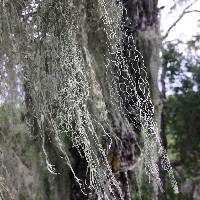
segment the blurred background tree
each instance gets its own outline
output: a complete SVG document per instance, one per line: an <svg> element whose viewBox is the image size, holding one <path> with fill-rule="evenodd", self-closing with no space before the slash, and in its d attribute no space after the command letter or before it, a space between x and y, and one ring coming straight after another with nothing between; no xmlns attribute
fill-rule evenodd
<svg viewBox="0 0 200 200"><path fill-rule="evenodd" d="M200 56L199 52L200 48L200 36L196 35L189 41L184 44L185 50L181 52L177 45L182 41L168 42L164 48L162 58L163 70L162 85L165 98L164 105L164 131L166 135L168 144L168 150L171 155L172 160L172 164L177 172L177 176L180 182L181 191L183 196L177 197L169 195L169 199L200 199L200 158L199 152L200 148L200 122L199 124L200 117L200 86L199 88L200 81Z"/></svg>

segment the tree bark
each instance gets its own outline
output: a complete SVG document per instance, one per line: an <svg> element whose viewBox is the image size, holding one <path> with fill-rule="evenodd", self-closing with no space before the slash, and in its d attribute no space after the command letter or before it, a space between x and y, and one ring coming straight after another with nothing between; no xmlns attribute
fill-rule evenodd
<svg viewBox="0 0 200 200"><path fill-rule="evenodd" d="M161 115L162 105L161 96L158 87L158 75L160 64L160 59L159 54L161 46L161 39L158 15L159 11L157 7L158 0L132 0L134 1L128 0L124 0L123 3L125 8L127 12L124 12L123 19L124 28L126 32L130 35L134 35L134 38L136 42L136 47L142 54L147 71L151 94L151 98L155 109L155 114L154 116L158 126L159 131L160 130L161 120ZM154 192L153 199L160 199L160 192L156 184L154 182Z"/></svg>

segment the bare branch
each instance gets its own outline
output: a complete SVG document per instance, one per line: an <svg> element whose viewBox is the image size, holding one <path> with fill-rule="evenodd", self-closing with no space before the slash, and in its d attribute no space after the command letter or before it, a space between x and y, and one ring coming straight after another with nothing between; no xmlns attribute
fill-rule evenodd
<svg viewBox="0 0 200 200"><path fill-rule="evenodd" d="M192 11L187 11L186 14L189 13L197 13L195 12L199 13L200 11L200 10L190 10Z"/></svg>
<svg viewBox="0 0 200 200"><path fill-rule="evenodd" d="M195 3L199 0L195 0L185 8L181 14L177 19L169 28L166 32L164 36L162 37L162 41L167 38L170 32L176 25L183 17L184 15L192 12L200 12L199 10L193 10L189 11L188 9Z"/></svg>
<svg viewBox="0 0 200 200"><path fill-rule="evenodd" d="M166 45L170 43L173 43L177 45L180 44L186 44L186 43L179 39L174 39L172 40L163 42L163 45Z"/></svg>

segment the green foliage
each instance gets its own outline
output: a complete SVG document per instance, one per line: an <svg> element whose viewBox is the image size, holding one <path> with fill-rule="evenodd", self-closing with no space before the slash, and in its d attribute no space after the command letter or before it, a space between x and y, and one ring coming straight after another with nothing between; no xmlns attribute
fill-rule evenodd
<svg viewBox="0 0 200 200"><path fill-rule="evenodd" d="M135 176L132 181L133 181L133 184L132 185L136 187L133 187L132 196L133 196L133 200L150 200L154 198L152 197L154 193L153 190L153 186L154 185L150 184L149 180L149 176L148 175L143 173L144 174L138 175L140 174L135 174ZM136 182L137 184L137 185L135 184ZM142 177L139 177L140 176ZM139 179L141 180L138 180Z"/></svg>
<svg viewBox="0 0 200 200"><path fill-rule="evenodd" d="M200 56L199 52L200 48L200 36L196 35L192 40L187 42L185 48L186 46L185 54L183 55L178 48L178 45L174 43L169 43L163 52L163 69L165 73L164 79L167 86L167 92L170 91L171 95L167 97L166 101L164 102L165 122L166 132L168 140L168 149L172 154L174 166L176 167L177 173L181 187L191 185L191 183L188 184L188 178L193 184L193 180L199 179L200 173L200 158L199 154L200 150L200 78ZM184 191L178 195L173 194L167 181L166 188L166 195L167 199L179 200L180 199L188 200L195 199L193 196L192 188L184 193Z"/></svg>
<svg viewBox="0 0 200 200"><path fill-rule="evenodd" d="M194 38L190 41L188 41L185 45L185 53L183 54L180 50L178 43L168 43L164 49L163 51L162 60L165 77L164 76L165 81L173 92L178 93L184 93L188 91L194 90L194 88L198 88L199 90L200 78L200 70L199 66L200 62L200 56L199 52L200 48L199 36L194 36Z"/></svg>
<svg viewBox="0 0 200 200"><path fill-rule="evenodd" d="M38 194L37 194L34 200L42 200L42 197Z"/></svg>
<svg viewBox="0 0 200 200"><path fill-rule="evenodd" d="M177 94L169 97L166 103L166 107L167 133L172 135L175 142L172 147L173 151L178 151L179 155L179 159L181 160L182 164L187 165L187 170L191 172L195 173L200 165L199 153L200 145L200 122L199 124L200 118L200 95L198 92L191 91L181 94Z"/></svg>
<svg viewBox="0 0 200 200"><path fill-rule="evenodd" d="M192 199L192 195L191 193L181 192L178 194L174 194L173 190L170 188L170 183L168 179L166 183L165 192L164 191L166 199L167 200L190 200ZM180 182L178 179L179 183L180 183Z"/></svg>
<svg viewBox="0 0 200 200"><path fill-rule="evenodd" d="M178 152L179 158L184 165L187 164L187 171L196 171L196 167L200 166L200 162L199 158L198 153L200 146L200 136L199 131L200 126L199 122L200 118L200 95L199 91L200 77L200 68L198 64L198 60L199 56L198 54L199 46L199 36L197 36L192 40L187 43L187 55L183 56L179 51L176 44L169 43L163 54L163 58L164 68L166 71L166 78L169 77L169 84L174 83L174 80L179 81L179 85L172 88L174 95L169 96L165 104L166 111L165 112L166 116L166 120L167 134L171 135L175 142L172 146L172 150Z"/></svg>
<svg viewBox="0 0 200 200"><path fill-rule="evenodd" d="M163 51L163 57L162 55L163 63L163 70L165 71L166 77L167 78L173 83L178 75L180 75L181 69L181 64L183 60L183 54L179 52L178 51L175 45L171 43L169 43L165 49Z"/></svg>

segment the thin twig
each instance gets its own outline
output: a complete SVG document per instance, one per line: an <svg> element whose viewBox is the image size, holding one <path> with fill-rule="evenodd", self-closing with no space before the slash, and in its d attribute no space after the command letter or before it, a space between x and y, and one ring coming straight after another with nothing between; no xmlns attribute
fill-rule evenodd
<svg viewBox="0 0 200 200"><path fill-rule="evenodd" d="M200 10L190 10L192 11L187 11L186 14L189 13L197 13L195 12L199 13L200 11Z"/></svg>
<svg viewBox="0 0 200 200"><path fill-rule="evenodd" d="M177 19L169 28L166 32L164 36L162 37L162 41L166 39L168 36L170 32L176 25L183 17L184 15L192 12L200 12L200 11L196 10L194 10L188 11L188 10L192 5L198 1L199 0L196 0L194 1L185 8L181 14Z"/></svg>

